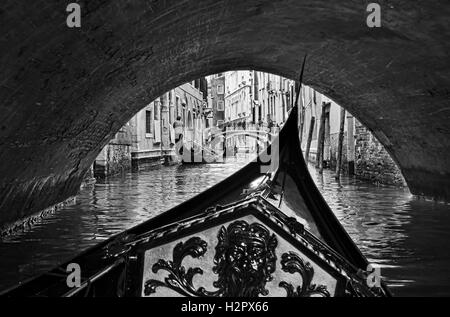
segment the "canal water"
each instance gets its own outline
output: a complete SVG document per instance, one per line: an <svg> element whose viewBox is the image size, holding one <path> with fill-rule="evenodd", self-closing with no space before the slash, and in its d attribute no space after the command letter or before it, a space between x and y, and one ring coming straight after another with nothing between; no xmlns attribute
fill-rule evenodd
<svg viewBox="0 0 450 317"><path fill-rule="evenodd" d="M30 228L0 241L0 291L46 271L58 264L71 259L80 252L113 235L140 223L186 200L225 178L245 165L248 157L229 158L225 163L193 166L172 166L149 169L129 173L97 182L94 186L82 189L74 204L56 212ZM450 238L450 205L415 199L409 194L408 190L391 187L379 187L363 181L344 177L339 184L328 169L321 176L310 165L310 171L320 191L339 219L369 261L380 266L383 277L395 295L406 296L450 296L450 249L448 245Z"/></svg>

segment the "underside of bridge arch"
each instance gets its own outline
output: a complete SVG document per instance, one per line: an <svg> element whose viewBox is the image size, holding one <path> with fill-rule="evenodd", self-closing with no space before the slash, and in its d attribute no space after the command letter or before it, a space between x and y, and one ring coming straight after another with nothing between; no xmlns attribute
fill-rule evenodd
<svg viewBox="0 0 450 317"><path fill-rule="evenodd" d="M366 1L242 0L151 1L147 0L81 1L81 28L70 29L66 25L66 4L58 0L27 1L5 0L0 4L0 151L0 223L6 223L28 215L75 194L83 176L99 151L127 120L157 96L182 83L204 75L234 69L256 69L275 73L291 78L298 78L300 62L306 52L308 57L304 78L305 83L332 98L360 119L385 146L399 165L412 192L443 199L450 199L449 83L449 56L450 10L445 1L381 1L382 28L368 28L366 24Z"/></svg>

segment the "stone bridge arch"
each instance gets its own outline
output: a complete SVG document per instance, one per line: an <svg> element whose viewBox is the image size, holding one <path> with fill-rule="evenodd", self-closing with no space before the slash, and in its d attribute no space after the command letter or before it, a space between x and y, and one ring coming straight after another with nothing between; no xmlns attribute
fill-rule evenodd
<svg viewBox="0 0 450 317"><path fill-rule="evenodd" d="M369 29L365 24L367 2L351 0L334 1L278 0L153 0L79 1L82 8L81 29L66 27L65 4L57 0L16 1L4 0L0 5L0 133L0 224L16 220L75 194L84 174L99 151L127 120L152 100L171 88L204 75L235 69L254 69L278 74L293 79L298 78L299 66L304 54L308 54L305 83L339 103L366 125L384 145L399 165L412 192L446 200L450 197L449 84L449 57L450 7L443 1L380 1L382 12L382 28Z"/></svg>

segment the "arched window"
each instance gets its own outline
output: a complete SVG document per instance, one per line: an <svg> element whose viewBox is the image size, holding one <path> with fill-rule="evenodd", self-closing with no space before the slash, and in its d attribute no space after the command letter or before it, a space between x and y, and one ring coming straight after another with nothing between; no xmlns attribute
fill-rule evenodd
<svg viewBox="0 0 450 317"><path fill-rule="evenodd" d="M188 129L193 129L193 123L191 111L188 111L187 121L187 125Z"/></svg>

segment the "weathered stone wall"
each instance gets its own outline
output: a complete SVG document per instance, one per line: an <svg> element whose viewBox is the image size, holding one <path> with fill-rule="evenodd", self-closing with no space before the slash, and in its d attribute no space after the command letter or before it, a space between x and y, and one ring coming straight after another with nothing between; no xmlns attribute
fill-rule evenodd
<svg viewBox="0 0 450 317"><path fill-rule="evenodd" d="M132 165L131 163L132 157L131 153L133 136L131 124L125 124L110 142L101 150L94 163L93 169L94 177L101 178L117 174L130 169Z"/></svg>
<svg viewBox="0 0 450 317"><path fill-rule="evenodd" d="M102 152L96 160L94 164L94 175L96 178L100 178L109 176L117 174L125 171L131 169L131 152L129 144L122 144L109 143L102 151Z"/></svg>
<svg viewBox="0 0 450 317"><path fill-rule="evenodd" d="M92 164L84 176L83 180L80 186L80 189L91 185L95 183L96 181L94 174L94 164Z"/></svg>
<svg viewBox="0 0 450 317"><path fill-rule="evenodd" d="M360 178L379 184L385 184L401 186L406 186L406 183L399 168L380 142L376 139L370 131L355 119L355 130L356 146L355 153L356 157L355 166L355 174Z"/></svg>
<svg viewBox="0 0 450 317"><path fill-rule="evenodd" d="M76 196L72 196L59 203L46 208L38 212L19 219L18 221L8 223L4 225L0 224L0 239L4 238L11 235L24 231L39 223L44 219L54 214L59 210L72 205L76 204Z"/></svg>

